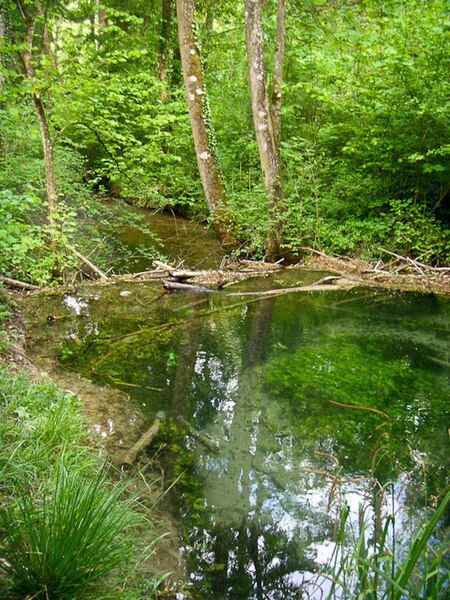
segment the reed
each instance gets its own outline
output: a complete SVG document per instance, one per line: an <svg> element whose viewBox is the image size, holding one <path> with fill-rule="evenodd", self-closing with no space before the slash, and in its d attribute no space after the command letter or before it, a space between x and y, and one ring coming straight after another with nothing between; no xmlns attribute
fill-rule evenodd
<svg viewBox="0 0 450 600"><path fill-rule="evenodd" d="M349 507L345 506L341 509L335 550L327 571L326 577L331 583L327 599L352 600L356 599L373 600L415 600L424 599L431 600L443 598L450 590L448 552L448 544L444 540L438 541L437 533L439 522L442 518L450 500L450 489L445 495L432 515L424 520L421 526L406 548L395 538L395 518L392 514L385 517L379 534L374 536L370 524L361 510L358 535L348 538Z"/></svg>

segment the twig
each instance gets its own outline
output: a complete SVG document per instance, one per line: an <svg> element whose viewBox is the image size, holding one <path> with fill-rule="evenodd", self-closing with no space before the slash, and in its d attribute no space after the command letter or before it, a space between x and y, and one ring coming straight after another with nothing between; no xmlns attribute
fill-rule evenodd
<svg viewBox="0 0 450 600"><path fill-rule="evenodd" d="M344 404L339 402L333 401L330 400L329 403L343 408L353 409L366 411L381 415L385 417L389 422L391 421L390 416L386 413L377 409L372 408L353 405Z"/></svg>

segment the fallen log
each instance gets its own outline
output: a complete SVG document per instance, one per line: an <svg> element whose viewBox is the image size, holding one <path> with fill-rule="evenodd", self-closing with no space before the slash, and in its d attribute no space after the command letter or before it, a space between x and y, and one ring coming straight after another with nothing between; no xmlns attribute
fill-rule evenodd
<svg viewBox="0 0 450 600"><path fill-rule="evenodd" d="M29 290L29 291L41 289L38 286L17 280L1 275L0 276L0 281L2 281L9 287L20 289Z"/></svg>
<svg viewBox="0 0 450 600"><path fill-rule="evenodd" d="M176 270L175 270L169 271L169 275L175 279L181 281L201 276L203 275L203 272L199 271Z"/></svg>
<svg viewBox="0 0 450 600"><path fill-rule="evenodd" d="M146 450L152 443L159 433L161 423L166 420L166 415L162 410L156 414L156 416L150 428L143 433L139 439L129 450L125 451L120 460L121 464L129 466L134 463L138 455Z"/></svg>
<svg viewBox="0 0 450 600"><path fill-rule="evenodd" d="M211 292L215 290L201 286L183 283L179 282L175 282L164 280L163 285L166 290L173 291L195 292L199 293L200 292Z"/></svg>
<svg viewBox="0 0 450 600"><path fill-rule="evenodd" d="M218 443L196 429L190 424L187 420L180 416L175 419L179 424L187 430L189 435L198 441L208 449L214 453L218 455L220 449Z"/></svg>
<svg viewBox="0 0 450 600"><path fill-rule="evenodd" d="M108 280L108 276L104 273L97 267L88 259L73 247L69 247L70 251L76 256L103 280Z"/></svg>
<svg viewBox="0 0 450 600"><path fill-rule="evenodd" d="M161 270L166 271L170 271L174 270L174 267L163 262L158 260L154 260L153 263Z"/></svg>

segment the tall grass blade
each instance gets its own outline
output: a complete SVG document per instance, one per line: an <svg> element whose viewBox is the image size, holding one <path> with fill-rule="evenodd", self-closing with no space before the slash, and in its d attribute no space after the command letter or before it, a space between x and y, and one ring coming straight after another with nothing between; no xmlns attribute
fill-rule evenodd
<svg viewBox="0 0 450 600"><path fill-rule="evenodd" d="M415 540L409 553L408 558L400 573L396 580L399 589L404 588L407 584L413 572L415 566L423 554L427 546L429 540L441 517L445 510L450 498L450 491L449 489L444 498L439 505L433 516L427 524L424 530ZM395 600L400 600L401 596L400 591L392 597Z"/></svg>

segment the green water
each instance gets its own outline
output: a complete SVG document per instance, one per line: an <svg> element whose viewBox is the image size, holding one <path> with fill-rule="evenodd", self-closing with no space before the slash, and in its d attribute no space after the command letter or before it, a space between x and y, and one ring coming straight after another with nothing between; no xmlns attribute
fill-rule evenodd
<svg viewBox="0 0 450 600"><path fill-rule="evenodd" d="M195 499L187 490L180 499L183 552L197 598L298 598L302 589L313 598L321 597L311 582L332 553L334 517L345 497L356 520L360 502L365 504L367 515L375 514L373 487L386 487L386 510L406 508L397 522L398 534L406 533L423 508L424 484L430 497L444 487L448 473L449 427L450 299L426 294L389 292L365 288L342 291L286 294L268 298L227 294L231 290L208 294L167 294L156 284L121 284L101 288L86 286L73 295L36 297L28 307L31 327L31 349L40 360L57 358L61 368L76 370L96 382L110 384L126 392L130 402L143 411L149 424L160 409L184 418L221 445L216 455L194 440L188 442L196 463L192 475L199 484ZM239 290L294 286L320 279L324 273L295 271L240 285ZM48 314L57 318L49 325L45 319Z"/></svg>

